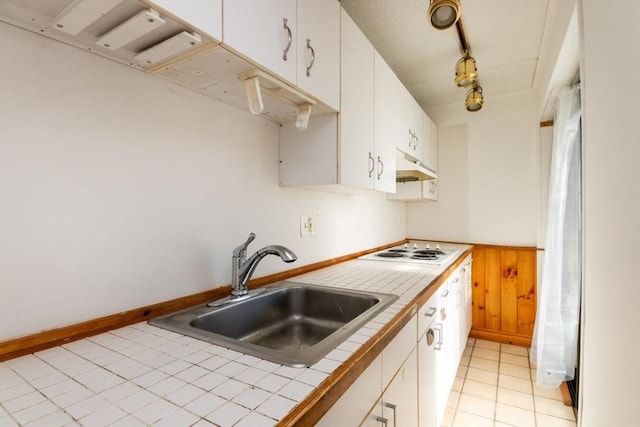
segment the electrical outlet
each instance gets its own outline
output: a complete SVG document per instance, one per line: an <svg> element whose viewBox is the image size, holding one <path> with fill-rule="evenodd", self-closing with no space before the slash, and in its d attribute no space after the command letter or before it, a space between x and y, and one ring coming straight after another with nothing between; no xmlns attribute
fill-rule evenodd
<svg viewBox="0 0 640 427"><path fill-rule="evenodd" d="M300 236L304 238L305 237L309 237L317 235L318 218L318 214L302 214L300 217Z"/></svg>

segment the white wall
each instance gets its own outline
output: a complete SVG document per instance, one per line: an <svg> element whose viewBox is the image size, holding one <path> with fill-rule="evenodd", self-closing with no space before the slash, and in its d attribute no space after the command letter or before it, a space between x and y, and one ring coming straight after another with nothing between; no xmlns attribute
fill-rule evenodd
<svg viewBox="0 0 640 427"><path fill-rule="evenodd" d="M638 344L640 287L636 265L640 256L640 232L638 226L640 199L640 147L638 133L638 100L640 96L638 83L640 27L636 24L640 13L640 1L615 1L581 0L581 60L583 124L584 212L585 227L582 342L580 387L581 425L585 427L639 425L640 372L637 368Z"/></svg>
<svg viewBox="0 0 640 427"><path fill-rule="evenodd" d="M384 195L346 195L278 188L278 125L129 68L5 24L0 24L0 57L4 58L0 71L0 341L90 319L194 293L230 283L231 251L252 231L258 233L252 251L271 243L285 244L297 253L299 260L288 266L275 257L267 257L257 269L256 277L406 238L406 205L386 201ZM299 238L299 214L319 213L319 236L305 239Z"/></svg>
<svg viewBox="0 0 640 427"><path fill-rule="evenodd" d="M438 202L430 201L410 203L407 214L408 232L409 237L423 237L435 240L469 242L469 209L468 148L467 144L468 133L466 124L438 128L438 140L440 141L438 157Z"/></svg>
<svg viewBox="0 0 640 427"><path fill-rule="evenodd" d="M441 197L437 203L423 202L408 203L408 233L410 237L429 238L490 244L535 246L536 238L538 183L538 152L539 130L532 94L519 94L492 98L490 88L485 88L485 104L479 112L466 112L463 101L429 111L430 116L440 129L460 124L467 124L466 159L460 149L460 142L450 143L439 134L439 160L458 156L468 164L466 183L456 178L457 185L447 185L447 169L439 163L440 187L445 194L444 186L449 186L446 197ZM431 221L442 212L459 208L468 195L467 215L457 215L447 221Z"/></svg>

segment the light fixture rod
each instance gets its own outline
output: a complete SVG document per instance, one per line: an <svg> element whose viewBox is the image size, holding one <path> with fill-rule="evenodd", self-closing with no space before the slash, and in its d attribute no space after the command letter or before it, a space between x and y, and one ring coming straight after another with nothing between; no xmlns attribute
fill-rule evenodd
<svg viewBox="0 0 640 427"><path fill-rule="evenodd" d="M456 29L460 44L461 53L465 56L471 56L470 46L467 40L462 21L462 17L461 16L455 24Z"/></svg>

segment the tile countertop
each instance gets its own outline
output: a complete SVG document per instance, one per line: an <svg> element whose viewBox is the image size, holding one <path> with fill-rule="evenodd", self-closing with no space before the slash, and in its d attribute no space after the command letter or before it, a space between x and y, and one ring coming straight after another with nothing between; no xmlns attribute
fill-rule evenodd
<svg viewBox="0 0 640 427"><path fill-rule="evenodd" d="M352 260L289 279L304 283L397 294L400 298L317 363L309 368L291 368L142 323L126 327L0 363L0 426L80 426L210 426L271 427L286 415L365 342L382 328L450 265L428 265L360 260ZM457 249L463 252L471 246L442 244L443 248Z"/></svg>

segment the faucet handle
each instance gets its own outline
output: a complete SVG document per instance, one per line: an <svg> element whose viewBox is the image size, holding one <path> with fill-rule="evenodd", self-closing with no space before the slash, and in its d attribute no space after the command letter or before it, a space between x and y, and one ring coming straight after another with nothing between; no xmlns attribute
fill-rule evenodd
<svg viewBox="0 0 640 427"><path fill-rule="evenodd" d="M233 256L236 257L244 257L246 254L246 250L249 244L255 239L256 236L254 232L250 233L246 242L240 245L233 250Z"/></svg>

